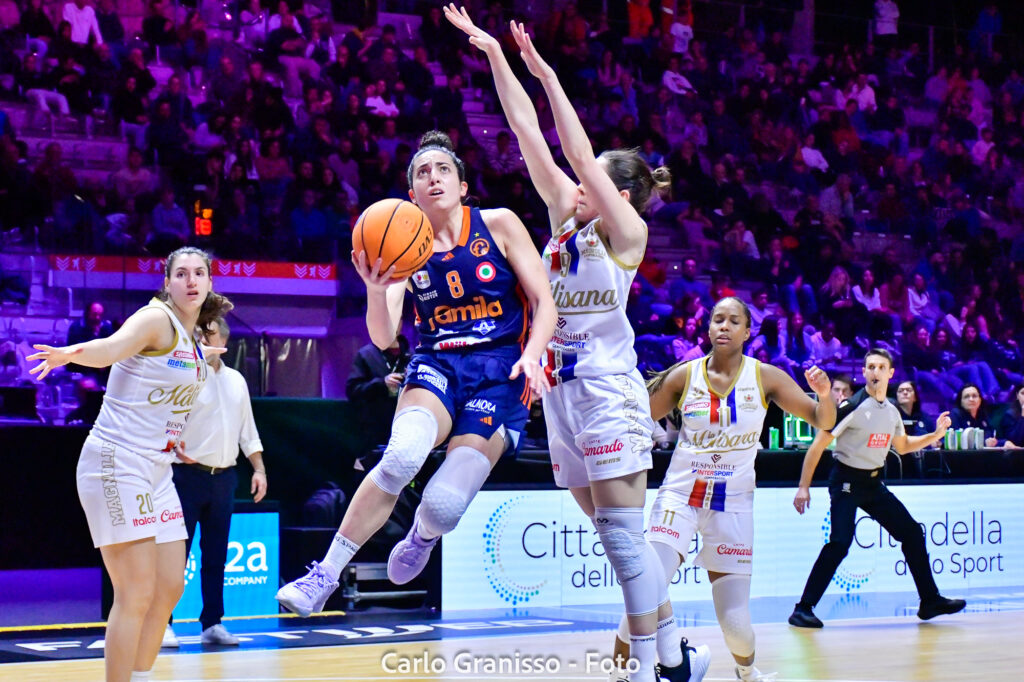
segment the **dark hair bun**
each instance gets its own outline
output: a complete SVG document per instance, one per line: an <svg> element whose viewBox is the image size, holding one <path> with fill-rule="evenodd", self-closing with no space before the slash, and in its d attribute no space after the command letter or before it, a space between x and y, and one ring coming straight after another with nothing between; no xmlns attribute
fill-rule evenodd
<svg viewBox="0 0 1024 682"><path fill-rule="evenodd" d="M420 148L431 146L441 147L449 151L454 152L453 144L449 136L444 132L437 130L432 130L427 132L420 138L419 145Z"/></svg>

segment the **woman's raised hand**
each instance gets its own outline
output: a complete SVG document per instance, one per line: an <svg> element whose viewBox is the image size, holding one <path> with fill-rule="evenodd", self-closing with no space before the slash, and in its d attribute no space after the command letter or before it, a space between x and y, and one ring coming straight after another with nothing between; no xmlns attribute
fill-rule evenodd
<svg viewBox="0 0 1024 682"><path fill-rule="evenodd" d="M36 344L32 346L39 352L27 356L26 360L41 360L40 364L29 370L30 374L40 373L38 378L40 381L44 378L54 369L65 365L73 361L74 356L82 352L83 348L61 347L54 347L42 344Z"/></svg>
<svg viewBox="0 0 1024 682"><path fill-rule="evenodd" d="M357 253L353 250L351 254L351 258L357 272L366 285L368 291L376 290L384 292L390 284L394 283L393 278L395 267L394 265L390 266L385 272L380 272L383 263L380 257L370 266L365 250Z"/></svg>
<svg viewBox="0 0 1024 682"><path fill-rule="evenodd" d="M550 65L546 63L540 55L533 43L523 24L512 21L510 24L512 34L516 42L520 49L520 55L526 64L531 74L538 78L544 78L550 76L554 76L554 72Z"/></svg>
<svg viewBox="0 0 1024 682"><path fill-rule="evenodd" d="M494 51L500 52L500 45L496 39L485 31L475 25L464 7L457 8L453 2L443 7L444 14L450 23L468 35L470 44L484 52L490 54Z"/></svg>

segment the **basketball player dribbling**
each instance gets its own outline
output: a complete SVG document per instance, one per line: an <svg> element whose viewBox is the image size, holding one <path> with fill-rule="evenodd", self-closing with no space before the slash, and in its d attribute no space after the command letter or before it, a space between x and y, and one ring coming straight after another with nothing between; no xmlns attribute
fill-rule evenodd
<svg viewBox="0 0 1024 682"><path fill-rule="evenodd" d="M314 562L308 574L280 588L277 601L302 617L320 611L338 583L338 577L358 549L388 520L400 493L423 465L432 448L450 438L445 460L426 486L411 529L391 553L387 575L395 584L406 584L422 571L438 538L454 528L500 456L515 445L527 419L531 395L547 387L539 359L555 327L555 308L543 265L521 220L507 209L480 210L461 205L467 191L464 167L446 135L435 130L424 135L407 171L411 198L428 217L434 231L433 256L412 277L393 281L394 266L381 273L382 261L368 263L365 250L351 257L367 288L367 326L372 340L380 349L390 346L399 331L405 291L413 293L420 343L409 365L384 456L359 486L322 564ZM526 316L533 310L532 326Z"/></svg>
<svg viewBox="0 0 1024 682"><path fill-rule="evenodd" d="M749 340L751 319L748 306L736 297L725 297L712 308L709 327L712 350L706 357L678 364L658 374L649 383L652 418L660 419L678 407L682 417L679 440L648 520L647 534L661 563L665 584L669 585L688 552L696 531L704 541L694 563L708 570L716 614L727 645L736 662L736 679L748 682L766 679L754 666L755 639L749 607L753 552L753 500L755 485L754 463L769 401L820 429L831 429L837 415L827 374L815 366L805 371L805 378L819 401L811 400L787 373L743 354L744 344ZM616 640L616 655L627 654L624 622ZM697 682L704 677L693 670L690 680Z"/></svg>
<svg viewBox="0 0 1024 682"><path fill-rule="evenodd" d="M65 347L35 346L39 352L28 357L42 362L31 371L42 379L53 369L72 362L89 367L112 367L100 413L84 444L77 468L78 491L94 544L99 548L113 585L114 597L106 628L104 651L107 682L147 682L160 647L167 621L184 588L185 542L187 535L181 507L172 479L171 464L176 456L190 463L178 439L194 400L206 379L207 367L196 331L233 308L229 300L213 292L209 256L197 248L185 247L172 252L166 261L164 287L149 304L133 314L113 336ZM207 348L205 352L224 352L224 348Z"/></svg>
<svg viewBox="0 0 1024 682"><path fill-rule="evenodd" d="M545 373L553 387L543 402L556 485L568 488L593 523L623 590L631 645L637 668L628 679L633 682L689 680L689 670L700 654L680 639L657 555L644 537L643 508L651 456L653 425L643 379L637 369L634 336L625 313L629 288L646 248L647 229L640 215L653 191L669 184L666 169L651 170L636 152L613 151L596 158L587 135L552 68L540 57L522 26L512 22L511 29L529 71L541 81L551 106L563 152L581 183L577 185L556 164L543 137L532 102L508 64L496 39L474 25L466 11L449 4L444 11L449 21L471 37L469 42L487 54L503 110L517 138L533 184L547 206L553 234L543 254L559 315L558 327L546 354Z"/></svg>

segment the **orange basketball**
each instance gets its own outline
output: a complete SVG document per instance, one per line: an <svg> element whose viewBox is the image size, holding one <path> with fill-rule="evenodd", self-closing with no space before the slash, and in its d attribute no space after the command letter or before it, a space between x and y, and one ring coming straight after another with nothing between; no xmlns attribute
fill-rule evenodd
<svg viewBox="0 0 1024 682"><path fill-rule="evenodd" d="M432 254L433 234L431 224L420 208L411 202L399 199L385 199L372 204L362 213L355 226L352 236L354 252L366 251L367 261L371 268L378 258L382 259L380 273L395 265L394 279L405 279L421 268Z"/></svg>

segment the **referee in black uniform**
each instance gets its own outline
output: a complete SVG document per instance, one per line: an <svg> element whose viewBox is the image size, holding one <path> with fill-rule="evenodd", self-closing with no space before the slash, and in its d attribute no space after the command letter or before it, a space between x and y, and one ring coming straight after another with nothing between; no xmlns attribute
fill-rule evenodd
<svg viewBox="0 0 1024 682"><path fill-rule="evenodd" d="M831 507L831 532L829 542L824 545L810 573L802 595L788 621L793 626L820 629L824 624L812 613L854 540L856 509L861 508L901 543L903 553L920 597L919 618L926 620L939 615L955 613L965 608L965 600L941 597L932 574L923 531L904 506L881 481L880 474L890 447L900 454L917 451L942 439L951 422L947 411L940 414L933 433L910 437L906 435L899 409L886 398L888 384L894 373L892 356L885 350L871 349L865 357L863 370L866 386L838 406L835 428L830 432L820 430L805 456L794 505L801 515L809 504L811 479L822 454L833 438L837 438L833 454L835 461L829 480Z"/></svg>

